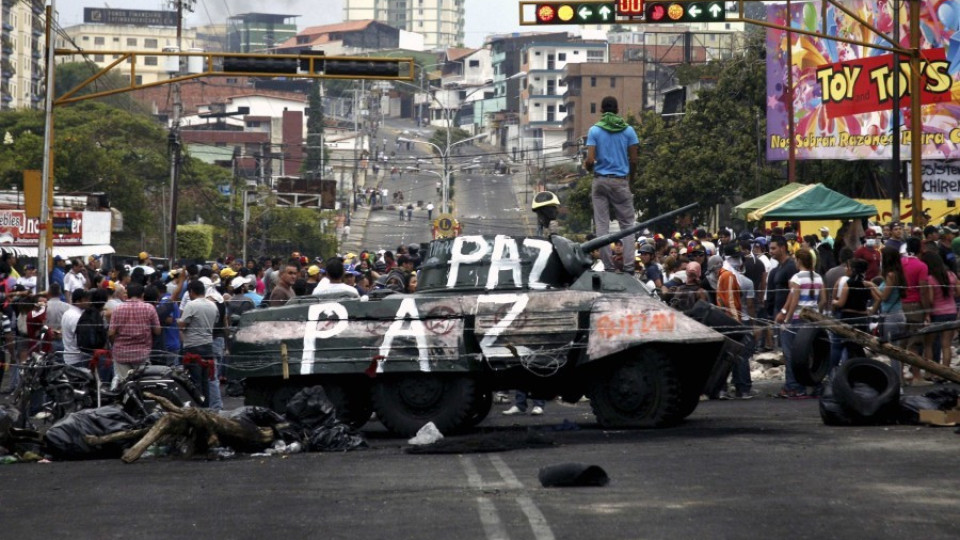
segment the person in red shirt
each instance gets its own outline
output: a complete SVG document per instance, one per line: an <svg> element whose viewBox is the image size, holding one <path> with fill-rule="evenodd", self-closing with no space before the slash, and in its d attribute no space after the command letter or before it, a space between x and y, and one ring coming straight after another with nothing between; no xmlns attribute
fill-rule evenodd
<svg viewBox="0 0 960 540"><path fill-rule="evenodd" d="M911 335L907 340L905 347L922 356L924 352L924 336L915 333L931 322L932 295L928 282L929 271L927 265L918 258L922 248L921 238L911 236L906 243L907 255L902 257L901 262L906 285L902 296L902 307L907 323L907 330ZM911 379L919 384L921 380L919 368L911 367Z"/></svg>
<svg viewBox="0 0 960 540"><path fill-rule="evenodd" d="M115 371L115 383L124 379L132 370L146 362L150 357L154 336L159 336L162 330L156 310L153 306L143 301L144 286L133 282L127 288L128 300L117 306L111 316L108 337L113 343L112 355Z"/></svg>
<svg viewBox="0 0 960 540"><path fill-rule="evenodd" d="M854 254L854 258L858 258L867 261L868 265L865 275L865 279L869 281L880 274L881 255L877 247L877 243L876 232L872 229L867 229L865 234L866 238L865 245L857 249Z"/></svg>

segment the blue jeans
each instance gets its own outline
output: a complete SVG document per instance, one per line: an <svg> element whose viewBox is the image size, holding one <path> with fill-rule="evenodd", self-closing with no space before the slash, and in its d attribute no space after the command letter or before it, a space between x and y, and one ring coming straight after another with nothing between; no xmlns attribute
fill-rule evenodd
<svg viewBox="0 0 960 540"><path fill-rule="evenodd" d="M206 399L206 406L211 409L218 410L222 410L222 399L220 394L219 381L215 376L215 380L211 381L207 370L195 364L191 364L186 367L192 378ZM197 354L205 359L214 359L216 362L216 350L214 344L190 347L186 347L182 350L184 354L191 353Z"/></svg>
<svg viewBox="0 0 960 540"><path fill-rule="evenodd" d="M752 381L750 371L750 359L754 353L756 342L752 334L747 334L740 340L742 345L744 346L744 350L732 368L731 380L737 392L744 393L748 393L752 387Z"/></svg>
<svg viewBox="0 0 960 540"><path fill-rule="evenodd" d="M528 404L528 400L527 393L523 391L517 390L515 395L515 399L514 403L517 408L525 412L527 409ZM533 407L543 407L545 403L544 400L536 399L532 399Z"/></svg>
<svg viewBox="0 0 960 540"><path fill-rule="evenodd" d="M800 321L791 321L783 326L780 331L780 345L783 353L785 364L785 380L784 389L800 392L804 392L806 388L797 382L793 372L790 359L793 339L796 335L797 329L800 325Z"/></svg>

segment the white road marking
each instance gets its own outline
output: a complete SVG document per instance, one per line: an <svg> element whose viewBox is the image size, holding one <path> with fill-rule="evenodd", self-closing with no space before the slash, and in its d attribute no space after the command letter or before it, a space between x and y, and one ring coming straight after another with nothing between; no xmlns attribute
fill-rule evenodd
<svg viewBox="0 0 960 540"><path fill-rule="evenodd" d="M472 459L464 456L460 456L461 463L467 477L468 483L472 489L483 489L483 481Z"/></svg>
<svg viewBox="0 0 960 540"><path fill-rule="evenodd" d="M484 529L486 536L489 540L509 540L509 536L492 501L484 497L477 497L480 519Z"/></svg>
<svg viewBox="0 0 960 540"><path fill-rule="evenodd" d="M510 488L517 489L522 489L523 485L516 477L512 470L509 467L503 460L503 459L496 455L490 455L489 458L491 462L501 476Z"/></svg>
<svg viewBox="0 0 960 540"><path fill-rule="evenodd" d="M555 537L545 517L530 497L526 495L521 495L516 498L518 504L530 523L534 535L537 540L554 540ZM510 488L519 489L523 489L523 485L503 459L497 455L489 455L490 461L506 483Z"/></svg>
<svg viewBox="0 0 960 540"><path fill-rule="evenodd" d="M531 525L534 535L537 540L554 540L555 537L550 528L545 517L529 496L519 496L516 499L521 509L526 516Z"/></svg>

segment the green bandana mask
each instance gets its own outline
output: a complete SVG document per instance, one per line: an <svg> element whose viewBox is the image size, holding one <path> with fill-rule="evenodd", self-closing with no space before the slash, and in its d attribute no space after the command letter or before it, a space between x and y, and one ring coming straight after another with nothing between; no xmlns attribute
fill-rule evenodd
<svg viewBox="0 0 960 540"><path fill-rule="evenodd" d="M601 120L595 124L597 126L609 132L615 133L623 131L628 127L626 123L622 118L615 114L610 112L605 112L602 116Z"/></svg>

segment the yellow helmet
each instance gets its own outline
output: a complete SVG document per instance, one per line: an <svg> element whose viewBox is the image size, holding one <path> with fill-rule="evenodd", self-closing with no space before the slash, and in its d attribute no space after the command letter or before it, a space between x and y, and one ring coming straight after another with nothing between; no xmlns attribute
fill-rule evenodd
<svg viewBox="0 0 960 540"><path fill-rule="evenodd" d="M559 206L560 202L557 196L552 191L543 191L538 193L534 196L531 209L535 211L544 207L555 206Z"/></svg>

